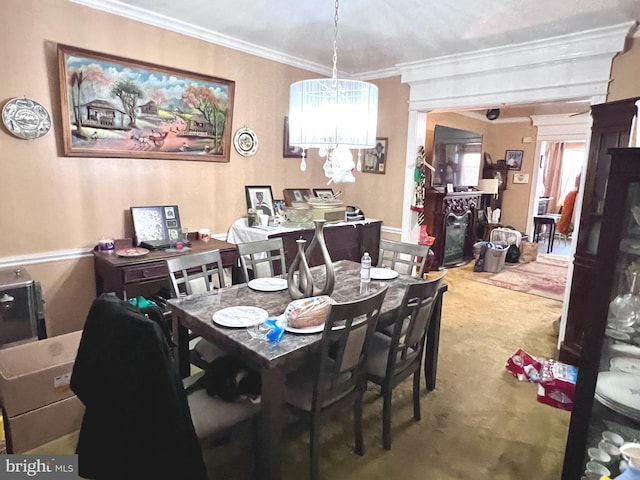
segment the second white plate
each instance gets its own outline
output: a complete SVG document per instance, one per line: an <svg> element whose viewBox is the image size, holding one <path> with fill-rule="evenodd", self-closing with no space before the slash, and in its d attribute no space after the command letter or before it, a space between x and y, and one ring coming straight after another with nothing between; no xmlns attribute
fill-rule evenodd
<svg viewBox="0 0 640 480"><path fill-rule="evenodd" d="M212 320L216 323L223 326L235 328L244 328L257 325L264 322L269 316L267 311L258 307L248 306L235 306L222 309L213 314Z"/></svg>
<svg viewBox="0 0 640 480"><path fill-rule="evenodd" d="M260 291L269 292L284 290L288 288L287 279L283 278L271 277L266 277L264 278L257 278L252 280L248 282L248 285L251 289Z"/></svg>
<svg viewBox="0 0 640 480"><path fill-rule="evenodd" d="M375 267L370 269L371 279L378 280L387 280L396 278L399 275L398 272L389 268L381 268Z"/></svg>

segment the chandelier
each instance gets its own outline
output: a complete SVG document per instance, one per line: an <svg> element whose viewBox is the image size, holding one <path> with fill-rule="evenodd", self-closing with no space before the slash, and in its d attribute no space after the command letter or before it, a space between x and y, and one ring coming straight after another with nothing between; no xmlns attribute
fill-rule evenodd
<svg viewBox="0 0 640 480"><path fill-rule="evenodd" d="M354 167L353 158L349 149L359 149L375 147L376 142L378 87L366 82L337 78L337 45L339 0L335 1L332 78L305 80L293 83L290 88L289 124L290 144L304 149L319 148L319 155L327 157L324 167L325 175L335 182L351 182L356 180L351 173ZM306 168L304 153L300 167L303 172ZM359 171L361 166L359 158L358 163Z"/></svg>

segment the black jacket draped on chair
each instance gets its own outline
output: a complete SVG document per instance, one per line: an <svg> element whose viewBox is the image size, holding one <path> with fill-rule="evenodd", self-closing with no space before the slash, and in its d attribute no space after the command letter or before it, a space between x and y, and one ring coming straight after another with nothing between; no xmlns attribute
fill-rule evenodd
<svg viewBox="0 0 640 480"><path fill-rule="evenodd" d="M71 380L71 387L86 407L77 447L80 476L94 479L180 479L198 480L207 478L201 450L196 436L183 386L173 366L166 338L158 324L144 315L136 308L112 295L102 295L92 305L85 324Z"/></svg>

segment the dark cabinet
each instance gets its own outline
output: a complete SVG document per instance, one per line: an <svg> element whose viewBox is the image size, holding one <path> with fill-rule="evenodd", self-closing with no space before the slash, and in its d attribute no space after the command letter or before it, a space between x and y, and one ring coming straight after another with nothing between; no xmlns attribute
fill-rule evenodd
<svg viewBox="0 0 640 480"><path fill-rule="evenodd" d="M611 449L603 441L606 437L617 443L640 440L640 348L638 336L640 325L640 211L640 149L634 148L610 149L610 156L606 159L607 173L603 178L592 179L590 196L586 198L583 214L586 218L581 227L582 242L580 246L583 258L588 258L592 279L585 279L585 267L574 271L574 284L583 289L569 308L574 309L580 303L582 337L575 399L570 422L562 475L562 480L579 480L593 464L588 467L590 448ZM611 477L617 476L623 467L620 457L605 463Z"/></svg>
<svg viewBox="0 0 640 480"><path fill-rule="evenodd" d="M582 353L582 345L585 339L586 320L590 313L587 303L583 301L584 293L590 290L599 279L599 273L596 269L596 254L598 247L599 231L601 227L605 192L607 187L610 159L607 151L611 148L627 146L633 118L636 113L635 103L640 97L637 97L614 102L592 106L593 126L587 164L584 192L571 287L571 292L567 315L565 332L559 355L561 361L579 366Z"/></svg>

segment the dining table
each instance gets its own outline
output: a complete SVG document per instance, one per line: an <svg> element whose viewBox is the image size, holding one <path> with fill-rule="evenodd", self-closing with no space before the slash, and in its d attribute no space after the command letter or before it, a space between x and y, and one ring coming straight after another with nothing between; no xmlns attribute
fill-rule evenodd
<svg viewBox="0 0 640 480"><path fill-rule="evenodd" d="M169 300L168 305L172 313L175 338L177 345L176 362L182 378L190 374L189 355L189 331L217 345L230 355L236 356L261 375L261 411L258 417L256 463L255 467L256 477L268 480L277 480L281 478L281 436L284 422L285 386L287 373L297 370L314 352L319 350L322 333L295 333L286 330L279 341L269 342L264 335L258 335L255 327L239 328L222 326L212 320L215 313L229 307L257 307L266 311L270 319L281 315L292 300L287 289L272 291L255 290L247 284L239 284L209 292ZM402 302L407 286L420 279L402 274L387 280L371 280L367 293L361 290L360 263L345 260L341 260L333 263L335 275L335 287L330 297L337 302L351 301L388 287L378 321L378 329L384 328L395 321L395 316ZM442 297L447 288L446 283L442 282L434 307L426 341L425 374L427 390L435 389ZM323 282L323 265L311 269L315 282ZM436 279L444 277L446 270L429 272L428 279Z"/></svg>

